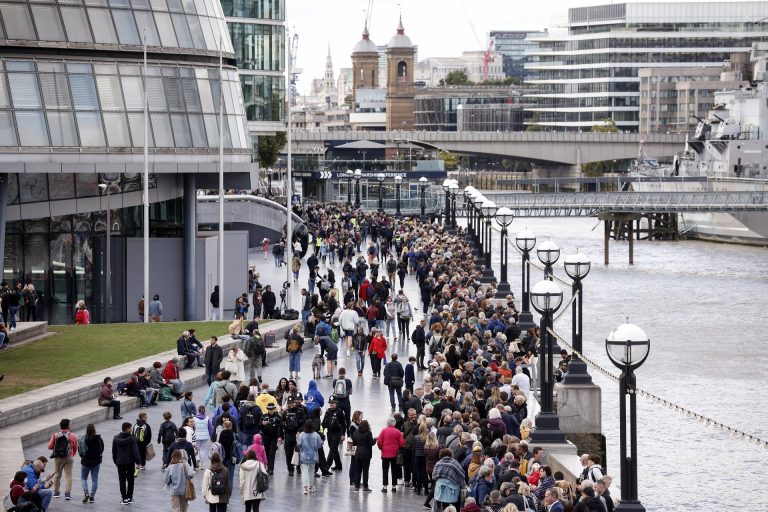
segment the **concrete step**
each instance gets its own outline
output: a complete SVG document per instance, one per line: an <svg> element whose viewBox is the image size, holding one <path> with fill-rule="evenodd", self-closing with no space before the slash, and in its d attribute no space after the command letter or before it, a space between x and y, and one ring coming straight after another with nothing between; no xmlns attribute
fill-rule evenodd
<svg viewBox="0 0 768 512"><path fill-rule="evenodd" d="M43 321L37 322L17 322L16 330L11 332L9 327L9 343L14 346L38 339L45 336L47 332L48 323Z"/></svg>

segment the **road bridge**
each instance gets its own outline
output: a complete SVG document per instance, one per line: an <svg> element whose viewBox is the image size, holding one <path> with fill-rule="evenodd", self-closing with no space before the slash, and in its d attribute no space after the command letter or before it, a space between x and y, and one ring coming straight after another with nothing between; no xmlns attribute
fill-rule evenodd
<svg viewBox="0 0 768 512"><path fill-rule="evenodd" d="M462 154L491 155L546 164L577 165L593 162L632 159L637 157L641 136L637 133L598 133L544 132L449 132L397 131L297 131L293 132L294 151L298 153L316 153L342 143L365 140L385 144L388 148L403 147L409 144ZM643 138L645 152L656 157L670 157L683 149L684 135L650 134Z"/></svg>

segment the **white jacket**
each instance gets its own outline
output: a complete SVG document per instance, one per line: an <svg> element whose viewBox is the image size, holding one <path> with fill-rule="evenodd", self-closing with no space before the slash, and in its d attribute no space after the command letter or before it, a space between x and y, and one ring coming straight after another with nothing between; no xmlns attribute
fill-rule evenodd
<svg viewBox="0 0 768 512"><path fill-rule="evenodd" d="M256 481L257 471L267 472L266 466L257 460L245 460L240 464L239 481L239 487L241 499L243 502L256 499L262 500L266 498L263 493L256 493L257 488Z"/></svg>
<svg viewBox="0 0 768 512"><path fill-rule="evenodd" d="M244 361L248 359L243 351L238 349L237 353L235 354L234 350L230 350L224 362L223 368L231 372L230 381L234 381L241 382L245 381Z"/></svg>
<svg viewBox="0 0 768 512"><path fill-rule="evenodd" d="M358 313L352 309L344 309L339 317L339 322L340 326L343 330L347 330L354 331L358 321L359 317Z"/></svg>

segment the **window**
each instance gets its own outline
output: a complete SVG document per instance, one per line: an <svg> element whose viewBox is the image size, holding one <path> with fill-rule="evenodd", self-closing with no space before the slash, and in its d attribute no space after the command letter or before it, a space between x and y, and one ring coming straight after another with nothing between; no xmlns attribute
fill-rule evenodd
<svg viewBox="0 0 768 512"><path fill-rule="evenodd" d="M130 147L131 145L128 127L124 113L105 113L103 114L107 133L108 143L110 147ZM143 138L141 143L143 146Z"/></svg>
<svg viewBox="0 0 768 512"><path fill-rule="evenodd" d="M92 75L78 74L69 76L70 83L73 101L76 110L97 110L99 107L94 80Z"/></svg>
<svg viewBox="0 0 768 512"><path fill-rule="evenodd" d="M69 42L92 42L91 33L86 17L84 9L79 7L67 7L60 7L62 17Z"/></svg>
<svg viewBox="0 0 768 512"><path fill-rule="evenodd" d="M169 14L162 12L155 12L155 18L162 46L171 47L178 47L178 45L172 22Z"/></svg>
<svg viewBox="0 0 768 512"><path fill-rule="evenodd" d="M93 112L77 112L76 115L82 146L101 147L105 147L104 133L100 114Z"/></svg>
<svg viewBox="0 0 768 512"><path fill-rule="evenodd" d="M148 46L160 46L160 41L155 24L154 19L151 12L141 11L135 11L134 13L137 23L143 38L144 30L146 28L146 42Z"/></svg>
<svg viewBox="0 0 768 512"><path fill-rule="evenodd" d="M36 39L32 22L28 8L26 4L19 5L11 4L0 4L0 13L3 19L8 39L28 40L32 40Z"/></svg>
<svg viewBox="0 0 768 512"><path fill-rule="evenodd" d="M50 41L65 41L64 33L58 11L55 7L44 5L32 5L32 11L39 36L39 39Z"/></svg>
<svg viewBox="0 0 768 512"><path fill-rule="evenodd" d="M143 86L141 77L133 76L123 76L121 78L125 95L125 101L127 110L144 110Z"/></svg>
<svg viewBox="0 0 768 512"><path fill-rule="evenodd" d="M41 111L16 111L16 119L21 146L48 146L48 139L46 125Z"/></svg>
<svg viewBox="0 0 768 512"><path fill-rule="evenodd" d="M39 78L46 109L71 109L72 103L69 95L69 91L67 79L67 75L63 73L40 73Z"/></svg>
<svg viewBox="0 0 768 512"><path fill-rule="evenodd" d="M88 13L93 28L94 38L96 43L117 44L117 39L109 10L105 9L89 8Z"/></svg>
<svg viewBox="0 0 768 512"><path fill-rule="evenodd" d="M132 114L128 113L128 121L133 141L133 147L144 147L144 118L143 113L139 114ZM151 131L151 129L149 131L148 144L149 148L154 146Z"/></svg>
<svg viewBox="0 0 768 512"><path fill-rule="evenodd" d="M182 14L173 14L172 19L173 25L175 29L178 40L178 46L184 48L192 48L194 47L186 20L186 17Z"/></svg>
<svg viewBox="0 0 768 512"><path fill-rule="evenodd" d="M156 146L164 148L173 148L174 146L169 117L167 114L156 114L152 113L150 117L153 131L155 138Z"/></svg>
<svg viewBox="0 0 768 512"><path fill-rule="evenodd" d="M117 76L98 76L96 78L102 109L107 110L124 110L124 105L119 80Z"/></svg>
<svg viewBox="0 0 768 512"><path fill-rule="evenodd" d="M0 111L0 146L15 146L17 145L11 112L7 112Z"/></svg>
<svg viewBox="0 0 768 512"><path fill-rule="evenodd" d="M186 115L171 115L171 120L174 134L176 147L180 147L187 148L192 146L189 128L187 122Z"/></svg>
<svg viewBox="0 0 768 512"><path fill-rule="evenodd" d="M8 78L10 86L10 90L14 108L41 108L41 103L37 84L36 75L29 73L9 73Z"/></svg>
<svg viewBox="0 0 768 512"><path fill-rule="evenodd" d="M51 146L78 146L76 126L72 112L48 112L47 115L51 138Z"/></svg>
<svg viewBox="0 0 768 512"><path fill-rule="evenodd" d="M121 44L136 45L141 45L142 43L137 30L135 21L132 12L127 10L112 10L112 13L117 31L118 36Z"/></svg>

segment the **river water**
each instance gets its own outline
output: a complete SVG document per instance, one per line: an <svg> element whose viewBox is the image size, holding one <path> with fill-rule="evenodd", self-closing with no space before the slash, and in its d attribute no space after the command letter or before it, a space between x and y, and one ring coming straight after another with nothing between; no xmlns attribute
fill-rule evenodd
<svg viewBox="0 0 768 512"><path fill-rule="evenodd" d="M548 237L562 248L555 274L570 283L562 267L562 258L579 250L593 260L592 270L584 281L584 354L615 375L620 372L607 358L604 341L608 333L627 319L644 329L651 341L650 357L636 373L638 387L718 421L766 439L768 435L766 415L768 408L768 335L764 301L768 294L768 249L694 241L634 241L635 265L628 265L627 241L610 241L610 265L603 266L603 228L595 218L519 218L510 227L510 236L528 227L540 241ZM768 496L763 489L768 466L768 451L688 418L651 401L637 397L639 498L648 510L671 511L703 510L710 503L713 510L723 510L745 500L756 510L768 510ZM602 422L607 441L608 474L619 475L618 384L591 370L593 379L602 389ZM520 296L520 259L516 250L510 249L509 279L519 303ZM569 311L555 323L555 330L570 342L571 323ZM499 277L498 232L493 246L493 267ZM542 276L536 269L530 279L533 286ZM570 296L570 289L565 289L564 305ZM618 497L619 488L611 490Z"/></svg>

